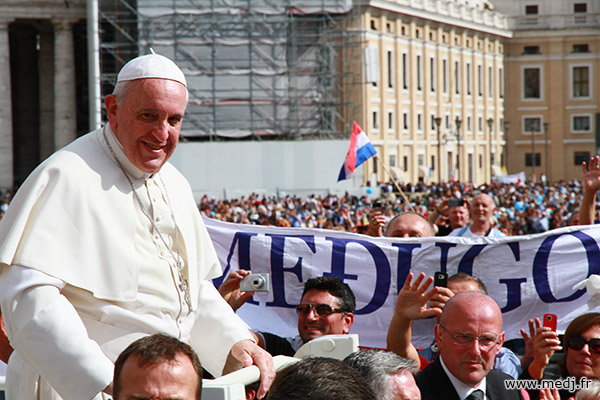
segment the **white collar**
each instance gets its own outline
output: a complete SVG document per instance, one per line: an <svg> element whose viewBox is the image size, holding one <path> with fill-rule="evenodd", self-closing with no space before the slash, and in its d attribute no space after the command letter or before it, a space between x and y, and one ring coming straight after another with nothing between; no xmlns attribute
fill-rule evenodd
<svg viewBox="0 0 600 400"><path fill-rule="evenodd" d="M127 174L134 179L141 179L145 180L151 176L151 175L140 170L129 160L124 151L123 147L116 136L109 123L107 123L103 129L103 136L106 140L114 152L115 157L117 158L116 162L120 163ZM107 143L103 140L101 140L103 147L107 147ZM111 152L109 148L107 148L109 155Z"/></svg>
<svg viewBox="0 0 600 400"><path fill-rule="evenodd" d="M471 387L462 382L458 379L449 371L440 355L439 358L442 367L451 382L457 393L459 397L459 399L463 400L474 391L478 389L482 390L484 393L484 399L487 399L486 388L486 377L475 387Z"/></svg>

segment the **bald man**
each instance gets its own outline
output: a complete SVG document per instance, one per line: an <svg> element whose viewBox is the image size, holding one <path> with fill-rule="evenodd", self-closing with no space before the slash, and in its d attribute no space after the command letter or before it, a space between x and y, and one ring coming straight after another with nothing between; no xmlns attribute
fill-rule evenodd
<svg viewBox="0 0 600 400"><path fill-rule="evenodd" d="M496 207L494 199L490 196L486 194L478 194L473 200L470 206L471 224L461 228L454 229L448 236L457 236L470 237L485 236L496 237L505 236L501 231L493 227L492 217Z"/></svg>
<svg viewBox="0 0 600 400"><path fill-rule="evenodd" d="M435 326L435 336L440 355L439 359L428 366L415 377L423 399L466 400L501 400L523 399L518 390L507 390L504 386L504 381L514 379L508 375L491 369L504 341L504 333L502 329L502 314L498 305L492 298L483 293L470 291L459 293L452 297L444 307L439 323Z"/></svg>

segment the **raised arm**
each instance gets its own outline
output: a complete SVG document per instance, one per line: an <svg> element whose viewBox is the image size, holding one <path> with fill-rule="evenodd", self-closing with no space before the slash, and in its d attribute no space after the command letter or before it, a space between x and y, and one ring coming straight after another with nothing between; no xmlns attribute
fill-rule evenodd
<svg viewBox="0 0 600 400"><path fill-rule="evenodd" d="M387 341L387 349L403 357L415 360L419 366L420 362L417 351L412 342L412 321L429 317L436 316L441 314L443 305L452 294L447 288L434 287L428 290L433 282L433 277L425 278L426 274L422 273L413 281L414 273L409 273L403 287L400 291L397 298L395 312L393 316L388 330ZM428 302L434 299L437 306L429 307Z"/></svg>
<svg viewBox="0 0 600 400"><path fill-rule="evenodd" d="M599 189L600 191L600 156L591 157L589 161L589 166L587 166L585 162L582 163L583 173L583 179L584 193L579 212L580 224L583 225L593 224L595 220L595 211L596 194Z"/></svg>

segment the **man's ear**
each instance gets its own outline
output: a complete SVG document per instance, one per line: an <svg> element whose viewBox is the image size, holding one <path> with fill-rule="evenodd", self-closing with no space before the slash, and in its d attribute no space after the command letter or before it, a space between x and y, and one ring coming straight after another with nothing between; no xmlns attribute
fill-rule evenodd
<svg viewBox="0 0 600 400"><path fill-rule="evenodd" d="M349 312L349 313L344 314L343 317L342 317L345 323L345 325L343 331L344 334L348 334L351 327L354 321L354 314Z"/></svg>
<svg viewBox="0 0 600 400"><path fill-rule="evenodd" d="M116 98L114 95L110 94L111 95L107 95L105 99L105 103L107 111L107 115L110 123L113 128L113 131L116 127L117 121L116 119L118 107L118 103Z"/></svg>
<svg viewBox="0 0 600 400"><path fill-rule="evenodd" d="M496 356L497 355L498 355L500 351L502 346L503 346L505 338L505 333L504 331L500 334L499 341L499 346L497 346Z"/></svg>

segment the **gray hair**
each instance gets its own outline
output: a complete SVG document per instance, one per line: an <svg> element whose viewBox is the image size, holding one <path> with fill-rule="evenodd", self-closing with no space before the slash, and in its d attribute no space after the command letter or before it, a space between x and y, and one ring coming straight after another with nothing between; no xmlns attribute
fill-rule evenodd
<svg viewBox="0 0 600 400"><path fill-rule="evenodd" d="M587 387L582 389L578 391L575 397L575 400L594 400L600 398L600 380L594 380L586 379L589 384Z"/></svg>
<svg viewBox="0 0 600 400"><path fill-rule="evenodd" d="M394 353L390 352L374 350L360 350L351 354L344 359L344 362L354 367L367 382L376 395L379 400L391 400L395 397L394 386L390 383L391 375L407 372L413 374L417 372L417 368L416 364L413 360L404 358Z"/></svg>

